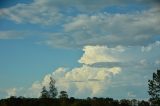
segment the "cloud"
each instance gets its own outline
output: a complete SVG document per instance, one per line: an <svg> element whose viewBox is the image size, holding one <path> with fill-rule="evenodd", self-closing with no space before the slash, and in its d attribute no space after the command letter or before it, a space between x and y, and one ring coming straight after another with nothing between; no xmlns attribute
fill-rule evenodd
<svg viewBox="0 0 160 106"><path fill-rule="evenodd" d="M159 56L160 52L159 50L160 44L159 46L159 41L155 41L155 42L150 44L146 46L131 46L125 47L127 46L121 46L111 47L96 45L98 46L85 46L83 49L84 53L81 58L80 58L78 62L80 63L87 64L91 66L100 67L111 67L115 66L122 67L133 67L133 66L138 68L143 67L147 68L155 66L153 65L157 63L158 63L158 59L160 55Z"/></svg>
<svg viewBox="0 0 160 106"><path fill-rule="evenodd" d="M131 99L136 98L136 95L131 92L127 92L129 93L127 94L129 98L133 98Z"/></svg>
<svg viewBox="0 0 160 106"><path fill-rule="evenodd" d="M55 78L57 86L59 90L65 90L70 94L68 95L82 98L80 97L94 96L99 95L103 95L103 92L107 89L107 85L108 87L112 78L113 77L117 74L121 72L121 68L120 67L106 68L98 68L92 67L85 65L84 65L81 67L73 68L72 70L68 70L64 68L59 68L56 70L51 74L47 74L41 82L37 83L38 82L33 83L32 88L32 90L37 91L38 89L39 93L43 85L45 85L48 87L48 80L51 75L54 79Z"/></svg>
<svg viewBox="0 0 160 106"><path fill-rule="evenodd" d="M156 41L155 43L150 44L147 46L143 46L142 49L143 52L147 52L151 51L151 50L156 48L157 50L160 46L160 41Z"/></svg>
<svg viewBox="0 0 160 106"><path fill-rule="evenodd" d="M159 5L158 0L135 0L131 2L130 0L114 0L110 1L104 0L96 1L98 0L70 0L66 1L62 0L35 0L29 4L24 4L20 3L12 7L0 9L0 15L1 19L7 19L20 24L27 23L27 25L34 24L45 26L44 30L49 30L49 32L40 31L39 33L31 31L32 33L25 31L0 31L0 39L20 39L29 35L42 35L48 38L44 39L40 43L59 48L83 48L84 55L77 61L83 65L72 69L68 69L61 67L49 74L45 75L42 81L36 81L25 91L24 95L30 97L39 97L41 92L42 86L48 86L50 76L52 76L56 79L57 83L56 83L59 90L68 90L69 95L77 97L96 96L105 96L111 94L112 88L117 89L117 93L122 90L121 94L127 96L133 96L132 90L137 90L137 88L131 89L130 86L134 87L138 86L141 90L145 90L146 81L150 78L149 74L151 75L156 68L160 65L159 55L160 53L159 49L160 45L159 41L160 29L159 24L160 26L160 9L155 4ZM133 4L141 5L144 4L148 6L147 9L137 10L131 12L121 13L103 12L109 7L116 6L125 7L126 4ZM9 96L22 94L24 89L19 92L19 88L11 88L6 91ZM56 26L56 31L51 31L52 27ZM135 94L137 98L142 95ZM127 95L125 91L129 92Z"/></svg>
<svg viewBox="0 0 160 106"><path fill-rule="evenodd" d="M0 39L5 39L3 40L12 39L22 39L27 35L26 32L27 31L14 31L8 30L10 31L0 31Z"/></svg>
<svg viewBox="0 0 160 106"><path fill-rule="evenodd" d="M30 97L40 97L41 91L43 86L39 81L35 81L32 85L32 86L27 89L25 95L25 96Z"/></svg>
<svg viewBox="0 0 160 106"><path fill-rule="evenodd" d="M155 41L155 42L143 47L139 46L131 46L125 47L121 46L119 47L123 48L121 52L120 53L119 49L115 49L118 47L112 47L108 48L107 46L89 46L92 50L93 51L89 51L85 49L84 52L84 53L80 60L83 58L85 58L83 62L83 64L87 64L90 62L89 66L94 67L100 67L98 68L104 67L108 68L113 67L121 67L122 70L121 73L117 74L111 81L105 92L105 94L111 97L118 98L129 98L127 97L134 98L140 98L140 99L144 98L148 98L148 94L146 92L148 88L147 85L149 79L150 79L153 72L154 70L155 72L158 66L159 68L159 62L158 58L160 57L159 45L159 41ZM112 62L104 59L106 55L108 56L108 51L110 52L109 56L112 57L119 61L116 62ZM96 54L101 56L104 57L104 58L100 59L97 61L95 61ZM150 47L152 48L150 50L146 49L147 51L143 51L142 48L147 48ZM134 94L132 93L126 94L126 91L130 92L134 92ZM122 96L121 97L114 94L115 93ZM103 51L103 53L98 53L99 51ZM144 89L141 91L137 90L139 89ZM118 92L120 89L121 93ZM96 53L93 55L91 54Z"/></svg>
<svg viewBox="0 0 160 106"><path fill-rule="evenodd" d="M156 60L155 63L157 66L160 66L160 60Z"/></svg>
<svg viewBox="0 0 160 106"><path fill-rule="evenodd" d="M104 97L108 96L116 98L129 98L127 97L134 98L146 98L148 97L146 93L147 89L147 81L151 76L153 72L157 67L155 65L159 64L159 63L158 59L160 55L159 46L156 40L156 42L148 45L144 47L144 48L149 46L150 45L155 45L153 46L152 46L152 50L146 52L142 51L142 47L140 46L133 46L127 47L119 46L115 47L99 46L85 46L83 50L84 50L84 53L80 59L83 64L82 66L71 69L62 67L60 67L53 71L52 73L45 75L42 81L35 81L30 88L28 92L32 92L33 93L28 93L28 96L33 97L39 97L41 92L42 86L46 86L48 88L50 79L49 78L51 75L56 81L56 87L57 87L59 91L64 90L66 90L70 96L72 96L80 98L84 98L89 96L93 97L94 96ZM119 62L110 62L108 59L108 55L115 58ZM103 58L94 59L99 56L98 55L102 56ZM137 90L139 89L143 89L141 91ZM116 94L120 95L122 96L116 96L118 95ZM120 93L117 91L121 91ZM90 56L90 58L87 57ZM116 95L114 93L115 91ZM128 92L127 94L125 93Z"/></svg>
<svg viewBox="0 0 160 106"><path fill-rule="evenodd" d="M24 96L24 97L34 97L34 96L31 96L32 93L34 94L34 92L31 93L31 92L29 92L29 90L27 88L24 88L24 87L12 87L12 88L9 88L2 91L5 91L6 94L6 98L12 97L11 96L16 96L16 97L19 97L19 96ZM30 96L29 96L30 95Z"/></svg>
<svg viewBox="0 0 160 106"><path fill-rule="evenodd" d="M106 13L99 13L90 15L86 14L80 14L74 17L71 17L68 22L64 23L63 28L64 26L64 29L57 33L51 33L48 39L43 42L48 45L53 47L74 48L80 47L81 48L86 45L106 45L110 47L113 47L118 45L129 46L139 46L143 45L143 46L154 42L159 35L160 34L160 30L159 26L160 22L159 19L160 17L158 8L153 8L151 9L146 11L124 14L114 13L116 14Z"/></svg>
<svg viewBox="0 0 160 106"><path fill-rule="evenodd" d="M56 8L61 7L65 8L66 11L69 8L73 7L78 10L82 12L87 12L85 11L90 12L97 11L103 9L108 6L115 5L120 5L135 4L143 5L146 4L150 4L152 6L158 5L159 3L159 1L157 0L151 0L153 1L147 0L136 0L132 1L128 0L120 0L122 1L116 0L109 1L103 0L98 1L94 0L79 0L81 1L70 0L66 1L62 0L44 0L46 1L42 0L34 0L35 4L41 5L45 5L49 7L51 6L58 7Z"/></svg>
<svg viewBox="0 0 160 106"><path fill-rule="evenodd" d="M55 8L51 6L47 7L47 5L44 5L38 4L35 2L34 2L30 4L24 4L20 3L16 5L9 8L4 8L0 10L0 14L1 18L5 18L16 22L17 23L24 23L39 24L46 25L55 24L60 21L63 16L63 15L58 12L57 8Z"/></svg>
<svg viewBox="0 0 160 106"><path fill-rule="evenodd" d="M106 46L85 46L83 50L84 52L84 53L80 60L78 61L81 63L88 64L92 64L102 62L118 62L119 60L117 56L115 55L120 52L124 52L125 51L124 47L120 46L118 46L114 48L109 48ZM111 55L116 54L113 56Z"/></svg>
<svg viewBox="0 0 160 106"><path fill-rule="evenodd" d="M21 89L21 92L16 92L20 90L16 89L9 90L11 91L9 92L13 91L17 93L9 93L12 94L18 95L23 94L27 97L39 97L43 86L49 87L50 77L51 75L56 81L56 86L58 89L58 91L64 90L67 91L70 96L78 97L79 98L83 98L91 96L91 97L95 96L100 97L112 97L121 99L130 97L131 98L147 98L148 96L146 92L147 90L147 84L148 79L150 79L153 72L153 71L157 69L157 65L159 65L159 60L158 60L160 52L158 48L159 48L160 45L157 45L157 41L144 47L138 46L133 46L125 47L123 46L111 47L96 45L98 46L89 46L89 45L84 47L84 53L80 59L79 58L79 62L81 59L82 66L76 67L71 69L69 68L60 67L53 71L52 73L46 74L42 80L36 81L24 92L26 93L21 93L25 91ZM142 51L142 48L145 48L151 45L154 45L150 51ZM108 55L118 61L115 62L113 60L113 62L108 60ZM100 58L96 59L94 58L99 56L99 55L103 57L104 58ZM90 58L87 57L90 56Z"/></svg>
<svg viewBox="0 0 160 106"><path fill-rule="evenodd" d="M7 96L8 97L12 96L16 96L17 90L16 88L11 88L6 90Z"/></svg>
<svg viewBox="0 0 160 106"><path fill-rule="evenodd" d="M0 11L0 15L1 19L8 19L20 24L22 23L33 24L37 24L43 26L47 29L52 29L47 25L59 27L59 31L53 32L48 33L47 31L41 34L48 36L48 38L39 42L53 47L62 48L77 48L77 47L81 48L87 45L106 45L110 47L120 45L129 46L146 45L155 41L156 37L160 35L160 30L159 26L160 22L159 8L155 6L149 8L142 11L135 10L134 12L128 13L112 13L104 12L107 6L120 5L124 5L132 3L141 4L155 4L159 1L154 1L150 2L150 0L145 1L143 0L136 0L132 2L129 0L124 0L120 2L118 0L108 1L104 0L98 1L94 0L82 0L78 1L72 0L67 1L61 0L35 0L29 4L24 4L20 3L14 6L7 8L2 8ZM1 38L8 38L6 37L1 36ZM91 13L86 12L84 11L90 11Z"/></svg>

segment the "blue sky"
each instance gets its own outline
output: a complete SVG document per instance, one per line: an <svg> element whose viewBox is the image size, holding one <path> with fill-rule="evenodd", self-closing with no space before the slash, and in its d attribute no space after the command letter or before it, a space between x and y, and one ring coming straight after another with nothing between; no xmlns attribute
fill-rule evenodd
<svg viewBox="0 0 160 106"><path fill-rule="evenodd" d="M5 98L12 95L30 97L39 97L42 86L48 87L49 77L51 76L55 78L57 82L57 87L59 90L65 90L72 96L79 98L94 97L92 96L103 97L112 97L118 99L125 98L134 99L132 98L141 99L145 99L149 98L147 91L147 82L151 77L153 72L158 68L160 68L160 28L159 1L141 0L142 1L136 0L131 2L130 0L123 0L120 2L117 0L108 1L104 0L76 0L67 0L69 1L61 0L13 0L1 0L0 7L0 98Z"/></svg>

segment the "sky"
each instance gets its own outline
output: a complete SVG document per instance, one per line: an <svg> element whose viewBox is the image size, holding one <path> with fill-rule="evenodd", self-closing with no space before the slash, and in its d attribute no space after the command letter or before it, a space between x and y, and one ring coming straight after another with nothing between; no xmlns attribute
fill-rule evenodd
<svg viewBox="0 0 160 106"><path fill-rule="evenodd" d="M149 97L147 92L148 90L148 80L152 78L152 73L159 69L160 69L160 10L159 6L160 2L157 0L120 0L48 0L0 0L0 98L6 98L12 96L39 97L43 86L49 87L48 86L50 75L56 80L56 86L59 91L63 90L67 91L70 97L82 98L93 97L111 97L117 99L143 99L147 100Z"/></svg>

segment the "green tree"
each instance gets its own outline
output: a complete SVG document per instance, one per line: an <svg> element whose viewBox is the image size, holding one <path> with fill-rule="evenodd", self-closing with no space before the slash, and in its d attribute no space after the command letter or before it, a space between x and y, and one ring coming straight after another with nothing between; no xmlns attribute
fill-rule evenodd
<svg viewBox="0 0 160 106"><path fill-rule="evenodd" d="M60 98L68 98L68 95L66 91L61 91L59 97Z"/></svg>
<svg viewBox="0 0 160 106"><path fill-rule="evenodd" d="M56 87L55 86L56 81L51 77L50 77L49 90L50 98L56 98L57 94L58 96L58 91Z"/></svg>
<svg viewBox="0 0 160 106"><path fill-rule="evenodd" d="M43 86L41 93L40 99L41 98L49 98L49 94L48 91L47 91L45 86Z"/></svg>
<svg viewBox="0 0 160 106"><path fill-rule="evenodd" d="M158 103L159 105L160 99L160 70L157 70L157 73L153 73L153 75L152 80L148 80L148 88L149 88L148 92L151 97L150 99L153 104L157 103L156 104Z"/></svg>

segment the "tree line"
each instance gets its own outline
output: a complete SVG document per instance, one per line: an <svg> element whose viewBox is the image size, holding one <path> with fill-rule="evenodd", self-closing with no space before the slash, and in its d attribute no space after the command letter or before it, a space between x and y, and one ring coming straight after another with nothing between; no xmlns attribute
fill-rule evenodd
<svg viewBox="0 0 160 106"><path fill-rule="evenodd" d="M50 78L49 87L49 91L47 91L45 86L43 86L41 93L40 99L41 98L53 98L53 99L57 97L58 93L58 91L55 85L56 81L51 77ZM68 95L66 91L60 91L59 99L60 98L68 98Z"/></svg>
<svg viewBox="0 0 160 106"><path fill-rule="evenodd" d="M150 96L150 97L149 101L143 101L145 100L139 101L135 99L129 100L125 99L119 100L115 100L112 98L99 98L95 97L91 98L89 97L85 99L77 99L73 97L69 97L66 91L60 91L59 97L58 95L58 91L55 85L56 81L51 77L50 76L49 89L48 91L44 85L42 88L41 94L39 98L32 98L18 97L12 96L9 98L0 100L0 106L160 106L160 70L156 70L158 71L155 74L154 72L151 80L148 80L148 93Z"/></svg>
<svg viewBox="0 0 160 106"><path fill-rule="evenodd" d="M76 99L73 97L63 99L65 98L53 98L55 99L51 98L29 98L15 97L11 97L7 99L4 99L0 100L0 106L150 106L149 102L147 101L139 101L134 99L132 100L123 99L121 100L115 100L111 98L99 98L95 97L91 98L89 97L86 99Z"/></svg>

